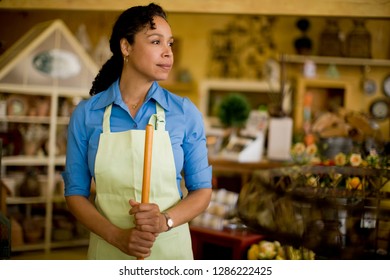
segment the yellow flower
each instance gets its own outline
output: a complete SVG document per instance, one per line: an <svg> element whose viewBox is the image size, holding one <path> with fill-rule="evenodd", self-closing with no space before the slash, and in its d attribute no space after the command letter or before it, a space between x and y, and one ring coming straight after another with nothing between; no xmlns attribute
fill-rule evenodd
<svg viewBox="0 0 390 280"><path fill-rule="evenodd" d="M286 258L285 253L283 246L282 247L278 241L275 241L275 243L278 242L279 244L279 246L277 246L276 251L277 251L277 255L275 259L280 260L284 260Z"/></svg>
<svg viewBox="0 0 390 280"><path fill-rule="evenodd" d="M317 187L317 180L315 176L310 176L307 180L307 185L313 187Z"/></svg>
<svg viewBox="0 0 390 280"><path fill-rule="evenodd" d="M274 243L269 241L264 240L259 242L259 259L268 260L274 259L276 257L277 253L275 249L275 245Z"/></svg>
<svg viewBox="0 0 390 280"><path fill-rule="evenodd" d="M362 158L360 154L354 153L350 155L350 161L351 165L355 167L359 166L362 162Z"/></svg>
<svg viewBox="0 0 390 280"><path fill-rule="evenodd" d="M293 155L302 155L304 153L306 148L305 147L304 143L300 142L296 143L293 147L292 152Z"/></svg>
<svg viewBox="0 0 390 280"><path fill-rule="evenodd" d="M335 159L335 164L339 166L343 166L345 165L347 161L346 159L346 155L343 153L339 153L335 156L334 161Z"/></svg>
<svg viewBox="0 0 390 280"><path fill-rule="evenodd" d="M352 190L362 190L362 184L359 177L355 177L351 178L348 178L346 186L347 189Z"/></svg>
<svg viewBox="0 0 390 280"><path fill-rule="evenodd" d="M316 145L317 144L311 144L306 147L306 152L309 156L313 156L317 153L318 149Z"/></svg>
<svg viewBox="0 0 390 280"><path fill-rule="evenodd" d="M302 254L302 258L305 260L314 260L315 258L315 253L312 251L306 248L302 247L301 246Z"/></svg>
<svg viewBox="0 0 390 280"><path fill-rule="evenodd" d="M247 254L248 260L257 260L258 258L259 252L259 248L258 244L254 244L252 245L251 245L250 249L249 249Z"/></svg>
<svg viewBox="0 0 390 280"><path fill-rule="evenodd" d="M331 177L334 181L336 181L342 178L342 174L338 173L333 173L332 172Z"/></svg>

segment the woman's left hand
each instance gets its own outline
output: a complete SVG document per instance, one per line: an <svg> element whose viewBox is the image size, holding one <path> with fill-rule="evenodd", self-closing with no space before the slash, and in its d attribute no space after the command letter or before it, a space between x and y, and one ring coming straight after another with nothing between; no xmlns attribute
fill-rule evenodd
<svg viewBox="0 0 390 280"><path fill-rule="evenodd" d="M161 232L165 231L164 227L165 225L165 218L161 213L159 208L157 204L153 203L140 203L133 200L128 200L131 207L129 214L134 216L135 224L136 228L141 231L144 231L153 233L157 236Z"/></svg>

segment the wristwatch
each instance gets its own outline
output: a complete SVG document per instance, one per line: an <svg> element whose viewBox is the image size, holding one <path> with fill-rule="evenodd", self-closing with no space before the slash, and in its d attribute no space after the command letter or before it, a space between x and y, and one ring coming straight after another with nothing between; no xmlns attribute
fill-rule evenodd
<svg viewBox="0 0 390 280"><path fill-rule="evenodd" d="M171 230L173 227L174 223L170 216L167 214L169 213L163 212L162 213L164 216L166 220L166 224L168 228L167 231Z"/></svg>

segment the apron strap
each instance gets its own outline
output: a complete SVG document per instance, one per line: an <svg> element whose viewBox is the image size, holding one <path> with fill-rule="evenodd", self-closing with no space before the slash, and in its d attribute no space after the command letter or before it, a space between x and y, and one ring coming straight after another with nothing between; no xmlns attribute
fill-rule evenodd
<svg viewBox="0 0 390 280"><path fill-rule="evenodd" d="M110 133L110 119L112 107L112 104L110 104L110 105L106 107L104 114L103 121L103 133Z"/></svg>
<svg viewBox="0 0 390 280"><path fill-rule="evenodd" d="M149 122L149 124L152 124L155 130L165 131L165 112L163 108L156 102L156 114L154 114L150 117Z"/></svg>

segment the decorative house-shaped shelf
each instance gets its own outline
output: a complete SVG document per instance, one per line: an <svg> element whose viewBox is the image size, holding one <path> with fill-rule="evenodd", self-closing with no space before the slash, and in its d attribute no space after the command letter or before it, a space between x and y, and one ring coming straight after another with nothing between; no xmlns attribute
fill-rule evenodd
<svg viewBox="0 0 390 280"><path fill-rule="evenodd" d="M39 24L34 27L22 37L9 49L0 57L0 83L1 89L11 89L16 88L20 90L21 86L27 87L31 90L42 91L46 92L56 90L62 93L67 92L78 92L88 93L92 81L98 71L97 66L71 32L61 20L55 20Z"/></svg>
<svg viewBox="0 0 390 280"><path fill-rule="evenodd" d="M66 136L67 126L71 112L80 100L89 96L89 90L98 71L98 67L73 34L61 20L54 20L36 25L22 37L0 57L0 110L1 138L3 142L2 167L3 180L11 190L11 196L7 197L6 203L11 220L22 228L23 238L15 238L19 243L13 245L12 251L38 250L42 249L46 251L54 248L86 244L88 235L76 228L76 224L67 212L64 200L61 174L65 162ZM35 179L39 184L39 190L30 195L24 191L26 179L33 169L36 175Z"/></svg>

